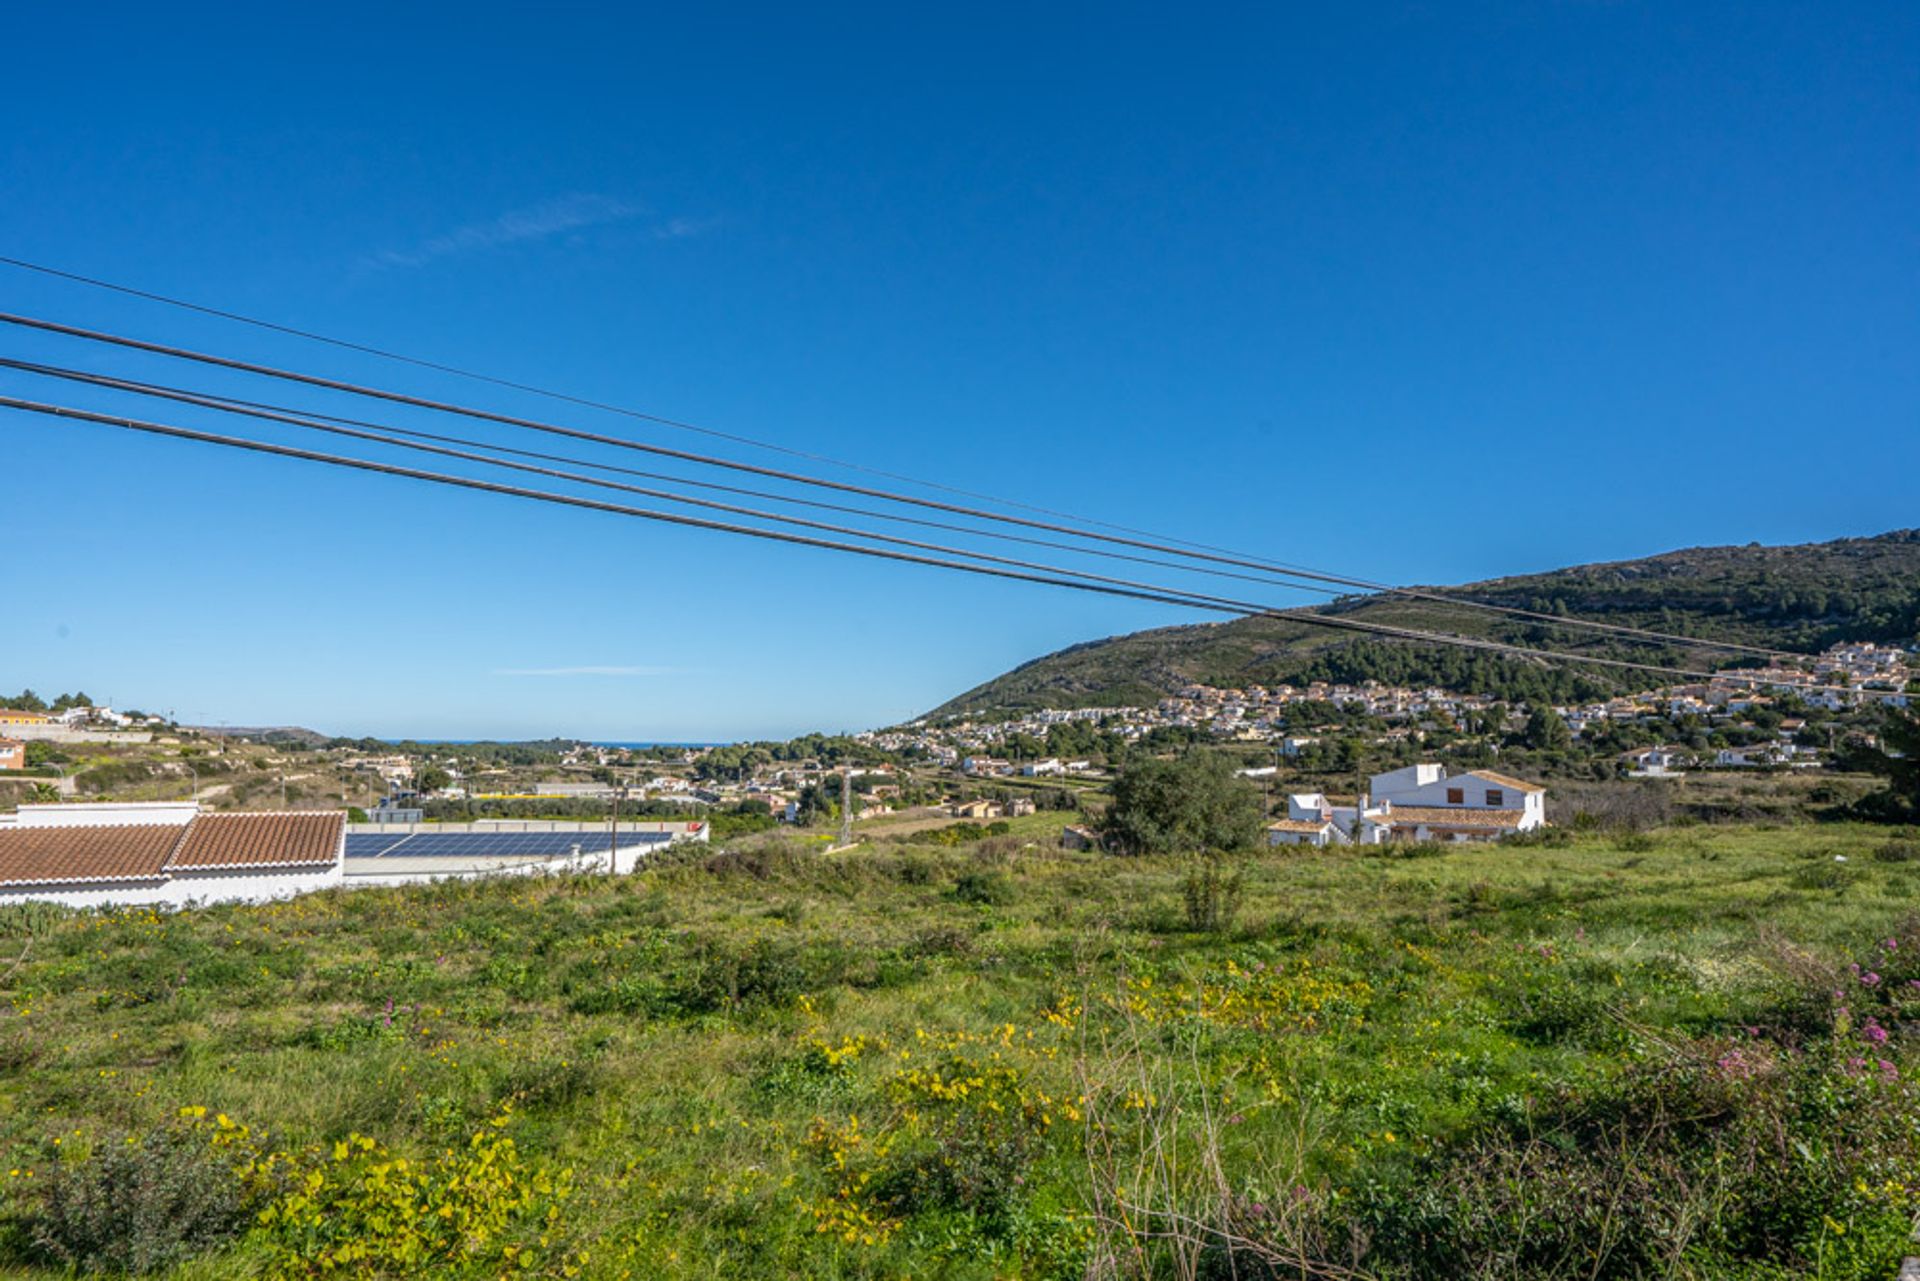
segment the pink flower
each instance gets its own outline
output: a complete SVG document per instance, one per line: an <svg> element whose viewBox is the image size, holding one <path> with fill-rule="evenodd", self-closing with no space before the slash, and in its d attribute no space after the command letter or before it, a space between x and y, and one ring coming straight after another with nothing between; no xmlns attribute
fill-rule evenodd
<svg viewBox="0 0 1920 1281"><path fill-rule="evenodd" d="M1888 1079L1898 1079L1898 1070L1892 1062L1883 1059L1878 1061L1877 1065L1883 1076Z"/></svg>
<svg viewBox="0 0 1920 1281"><path fill-rule="evenodd" d="M1877 986L1881 981L1881 976L1874 972L1868 971L1861 976L1860 980L1862 984L1870 987Z"/></svg>
<svg viewBox="0 0 1920 1281"><path fill-rule="evenodd" d="M1870 1041L1877 1045L1884 1045L1889 1038L1888 1031L1870 1019L1863 1030L1863 1035Z"/></svg>

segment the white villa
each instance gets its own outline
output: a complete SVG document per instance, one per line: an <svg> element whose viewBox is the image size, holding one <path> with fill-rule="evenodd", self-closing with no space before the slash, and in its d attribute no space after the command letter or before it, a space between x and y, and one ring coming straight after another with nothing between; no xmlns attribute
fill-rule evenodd
<svg viewBox="0 0 1920 1281"><path fill-rule="evenodd" d="M1320 792L1288 795L1288 815L1267 827L1269 845L1354 843L1377 844L1392 840L1423 842L1459 842L1492 840L1545 826L1545 787L1490 771L1478 770L1450 776L1440 764L1422 763L1371 777L1369 792L1360 796L1356 805L1337 806Z"/></svg>

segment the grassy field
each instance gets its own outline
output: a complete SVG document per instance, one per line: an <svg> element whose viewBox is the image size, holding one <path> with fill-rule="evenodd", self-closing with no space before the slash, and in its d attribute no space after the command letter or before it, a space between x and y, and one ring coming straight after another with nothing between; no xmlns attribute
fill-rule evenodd
<svg viewBox="0 0 1920 1281"><path fill-rule="evenodd" d="M634 876L354 891L264 907L84 915L11 908L0 944L0 1261L26 1275L118 1261L190 1276L458 1274L663 1277L1498 1276L1891 1277L1920 1201L1920 1058L1907 1043L1920 1029L1920 851L1910 834L1841 826L1699 827L1502 848L1275 853L1221 866L1058 852L1058 817L1036 816L1007 835L956 848L879 841L840 855L770 840Z"/></svg>

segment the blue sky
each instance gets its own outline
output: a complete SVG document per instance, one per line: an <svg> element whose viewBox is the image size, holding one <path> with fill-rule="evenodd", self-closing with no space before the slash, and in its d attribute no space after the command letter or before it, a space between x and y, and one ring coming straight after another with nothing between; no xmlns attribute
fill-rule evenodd
<svg viewBox="0 0 1920 1281"><path fill-rule="evenodd" d="M1807 541L1915 525L1920 403L1920 11L1904 5L1532 3L1506 5L665 7L37 5L12 16L0 115L0 251L287 323L1011 498L1385 581L1450 582L1706 543ZM0 413L8 532L0 687L72 688L209 722L306 724L339 733L705 739L858 728L905 718L1012 665L1071 642L1194 617L1164 608L879 564ZM713 443L0 269L0 307L693 448ZM234 381L6 330L0 353L237 388ZM103 406L126 401L0 372L0 393ZM236 423L186 409L147 416L234 431Z"/></svg>

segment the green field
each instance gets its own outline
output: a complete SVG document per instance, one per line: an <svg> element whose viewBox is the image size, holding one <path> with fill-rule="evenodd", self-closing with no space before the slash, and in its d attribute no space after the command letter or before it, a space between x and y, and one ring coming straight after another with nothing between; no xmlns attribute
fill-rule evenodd
<svg viewBox="0 0 1920 1281"><path fill-rule="evenodd" d="M878 843L832 857L773 840L634 876L357 891L265 907L85 915L17 908L0 913L1 1263L28 1274L59 1274L61 1261L167 1260L175 1275L564 1275L656 1277L1502 1276L1891 1277L1920 1201L1920 1057L1907 1042L1920 1032L1920 848L1909 834L1845 826L1702 827L1520 847L1277 853L1220 869L1211 894L1195 863L1060 853L1045 815L970 847Z"/></svg>

